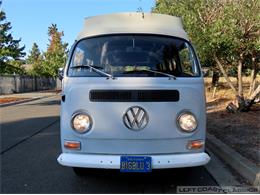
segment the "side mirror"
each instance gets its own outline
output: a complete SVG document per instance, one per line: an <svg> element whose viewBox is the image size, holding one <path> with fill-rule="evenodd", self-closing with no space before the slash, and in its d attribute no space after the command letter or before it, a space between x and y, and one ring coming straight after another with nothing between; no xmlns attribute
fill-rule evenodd
<svg viewBox="0 0 260 195"><path fill-rule="evenodd" d="M64 68L59 68L58 71L58 77L61 81L63 79L64 75Z"/></svg>

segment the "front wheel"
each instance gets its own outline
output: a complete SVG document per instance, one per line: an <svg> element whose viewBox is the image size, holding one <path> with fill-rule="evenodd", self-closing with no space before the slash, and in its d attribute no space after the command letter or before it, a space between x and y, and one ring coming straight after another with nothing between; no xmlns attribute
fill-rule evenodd
<svg viewBox="0 0 260 195"><path fill-rule="evenodd" d="M86 172L86 168L74 167L73 168L74 173L78 176L84 176Z"/></svg>

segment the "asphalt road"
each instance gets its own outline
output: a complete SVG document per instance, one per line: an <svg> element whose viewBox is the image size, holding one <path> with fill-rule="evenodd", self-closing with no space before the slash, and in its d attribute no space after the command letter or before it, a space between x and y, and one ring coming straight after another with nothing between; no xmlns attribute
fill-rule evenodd
<svg viewBox="0 0 260 195"><path fill-rule="evenodd" d="M59 96L53 97L21 104L0 108L1 128L1 163L0 169L1 181L0 192L3 193L175 193L177 186L216 186L217 184L214 179L207 171L204 167L199 167L190 169L181 169L157 170L147 174L131 173L121 173L117 170L88 170L83 177L76 176L71 168L61 166L57 163L56 158L60 154L59 121Z"/></svg>

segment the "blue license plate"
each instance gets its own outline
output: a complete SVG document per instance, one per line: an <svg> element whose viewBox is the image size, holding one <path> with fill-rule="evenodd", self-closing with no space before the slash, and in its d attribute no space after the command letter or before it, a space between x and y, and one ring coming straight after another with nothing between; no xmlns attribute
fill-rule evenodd
<svg viewBox="0 0 260 195"><path fill-rule="evenodd" d="M145 156L121 156L120 165L120 172L151 172L152 170L151 157Z"/></svg>

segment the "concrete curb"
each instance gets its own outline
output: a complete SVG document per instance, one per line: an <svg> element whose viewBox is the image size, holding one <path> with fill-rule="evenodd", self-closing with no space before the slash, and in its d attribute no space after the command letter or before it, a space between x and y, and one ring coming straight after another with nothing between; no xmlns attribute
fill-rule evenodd
<svg viewBox="0 0 260 195"><path fill-rule="evenodd" d="M235 170L242 176L246 179L254 186L260 186L260 168L251 162L234 150L215 137L215 136L208 133L207 134L207 147L214 153L218 156Z"/></svg>
<svg viewBox="0 0 260 195"><path fill-rule="evenodd" d="M208 147L206 151L210 154L211 159L209 163L205 165L205 167L207 170L214 178L217 182L219 186L223 187L228 186L241 186L240 182L236 179L230 171L230 170L223 161L222 161L211 151L210 151Z"/></svg>
<svg viewBox="0 0 260 195"><path fill-rule="evenodd" d="M54 96L52 95L48 95L50 96L46 96L33 98L23 100L11 102L9 103L0 104L0 107L12 106L13 105L24 103L37 100L46 98Z"/></svg>

